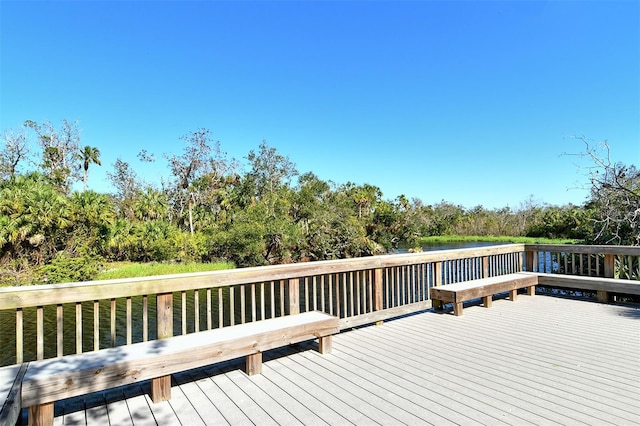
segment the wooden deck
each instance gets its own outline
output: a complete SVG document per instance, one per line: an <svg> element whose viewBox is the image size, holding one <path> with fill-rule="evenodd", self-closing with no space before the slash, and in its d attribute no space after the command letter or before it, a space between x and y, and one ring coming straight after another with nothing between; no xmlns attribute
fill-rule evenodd
<svg viewBox="0 0 640 426"><path fill-rule="evenodd" d="M334 337L333 354L321 355L311 349L311 343L266 354L262 375L248 377L242 371L244 361L235 361L176 375L172 400L154 405L147 395L149 383L67 400L56 404L56 424L121 425L218 425L319 424L342 425L456 424L463 425L535 424L640 425L640 308L612 305L543 296L522 296L514 303L507 300L497 300L489 310L477 305L466 308L463 317L429 311L385 322L382 326L370 326L344 332Z"/></svg>

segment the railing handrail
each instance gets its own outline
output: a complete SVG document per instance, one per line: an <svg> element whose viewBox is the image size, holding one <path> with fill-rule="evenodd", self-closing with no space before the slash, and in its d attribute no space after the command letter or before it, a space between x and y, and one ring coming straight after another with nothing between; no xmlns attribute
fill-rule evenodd
<svg viewBox="0 0 640 426"><path fill-rule="evenodd" d="M524 251L525 244L506 244L491 246L389 255L383 255L359 258L333 260L243 268L180 274L69 283L0 288L0 310L11 309L109 299L116 299L151 294L167 293L261 282L267 282L330 274L398 266L511 253Z"/></svg>
<svg viewBox="0 0 640 426"><path fill-rule="evenodd" d="M561 244L524 244L525 251L567 252L579 254L603 254L640 256L640 246L601 245L583 245Z"/></svg>
<svg viewBox="0 0 640 426"><path fill-rule="evenodd" d="M0 309L8 337L4 345L2 363L27 360L48 358L172 336L315 310L323 311L340 318L341 329L381 321L396 316L431 308L430 289L436 286L524 271L640 280L640 247L533 244L502 244L479 247L267 266L182 274L73 283L0 288Z"/></svg>

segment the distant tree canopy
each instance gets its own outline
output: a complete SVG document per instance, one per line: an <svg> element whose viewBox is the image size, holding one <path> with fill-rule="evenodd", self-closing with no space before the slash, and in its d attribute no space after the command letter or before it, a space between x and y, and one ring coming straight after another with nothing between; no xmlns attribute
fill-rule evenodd
<svg viewBox="0 0 640 426"><path fill-rule="evenodd" d="M594 161L591 177L591 199L584 206L542 206L530 200L514 210L508 207L490 210L478 205L470 209L444 201L430 206L404 196L384 201L381 189L371 184L337 183L322 180L311 172L299 173L294 163L264 141L247 155L246 172L238 160L228 158L206 128L185 134L181 153L164 153L170 174L154 184L145 183L126 160L118 158L107 173L115 191L106 195L85 189L90 166L101 166L100 150L87 144L81 148L77 124L64 120L59 128L50 123L26 122L22 132L6 131L0 149L0 285L85 280L94 277L101 262L120 260L143 261L233 261L238 267L365 256L387 252L401 245L413 247L419 237L435 235L501 235L583 239L589 243L639 244L640 176L634 165L612 164L598 156L586 140L586 155ZM141 161L154 161L155 155L144 151L139 154ZM83 192L72 191L73 183L82 184Z"/></svg>

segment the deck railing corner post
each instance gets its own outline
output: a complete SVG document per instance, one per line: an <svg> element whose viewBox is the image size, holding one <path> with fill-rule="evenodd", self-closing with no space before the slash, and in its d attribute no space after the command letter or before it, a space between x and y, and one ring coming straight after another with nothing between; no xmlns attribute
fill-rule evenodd
<svg viewBox="0 0 640 426"><path fill-rule="evenodd" d="M534 261L536 256L534 255L537 253L531 250L526 250L525 253L525 267L526 271L530 272L534 272Z"/></svg>
<svg viewBox="0 0 640 426"><path fill-rule="evenodd" d="M489 275L489 256L485 256L482 256L482 274L481 278L487 278Z"/></svg>
<svg viewBox="0 0 640 426"><path fill-rule="evenodd" d="M383 300L383 279L384 273L383 268L376 268L374 271L374 280L373 284L374 298L374 302L373 311L380 311L384 309ZM382 321L377 321L376 324L378 325L382 324Z"/></svg>

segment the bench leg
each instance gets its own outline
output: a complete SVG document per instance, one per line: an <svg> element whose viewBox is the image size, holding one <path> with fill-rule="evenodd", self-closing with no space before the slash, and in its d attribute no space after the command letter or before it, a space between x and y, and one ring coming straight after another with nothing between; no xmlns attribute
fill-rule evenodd
<svg viewBox="0 0 640 426"><path fill-rule="evenodd" d="M443 309L444 304L439 300L432 300L432 306L435 310L439 310Z"/></svg>
<svg viewBox="0 0 640 426"><path fill-rule="evenodd" d="M327 336L319 337L318 346L319 344L318 349L319 353L324 354L326 354L331 353L332 349L332 335Z"/></svg>
<svg viewBox="0 0 640 426"><path fill-rule="evenodd" d="M609 301L609 299L607 291L599 290L597 290L597 300L599 303L603 303L607 304Z"/></svg>
<svg viewBox="0 0 640 426"><path fill-rule="evenodd" d="M246 374L250 376L262 373L262 352L257 352L259 353L251 354L246 356L246 371L245 369Z"/></svg>
<svg viewBox="0 0 640 426"><path fill-rule="evenodd" d="M461 316L463 312L463 303L461 302L454 302L454 315L457 316Z"/></svg>
<svg viewBox="0 0 640 426"><path fill-rule="evenodd" d="M151 384L151 398L154 403L158 403L164 401L171 400L171 375L167 375L169 376L165 376L152 379Z"/></svg>
<svg viewBox="0 0 640 426"><path fill-rule="evenodd" d="M483 304L485 308L490 308L492 305L492 295L488 295L483 297Z"/></svg>
<svg viewBox="0 0 640 426"><path fill-rule="evenodd" d="M528 295L530 296L534 296L535 294L535 290L536 286L532 286L528 287Z"/></svg>
<svg viewBox="0 0 640 426"><path fill-rule="evenodd" d="M52 426L54 418L54 402L29 407L28 412L28 424L31 426Z"/></svg>
<svg viewBox="0 0 640 426"><path fill-rule="evenodd" d="M511 301L516 301L517 297L517 289L514 289L509 291L509 297Z"/></svg>

